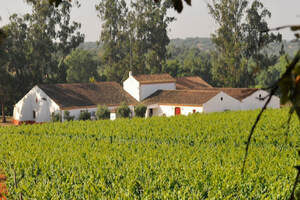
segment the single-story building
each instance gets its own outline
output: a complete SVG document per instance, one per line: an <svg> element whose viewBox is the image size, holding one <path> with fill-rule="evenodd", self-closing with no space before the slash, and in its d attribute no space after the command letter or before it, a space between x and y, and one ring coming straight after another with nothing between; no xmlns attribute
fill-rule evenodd
<svg viewBox="0 0 300 200"><path fill-rule="evenodd" d="M123 89L117 82L98 82L96 83L85 83L63 84L52 84L38 85L34 87L15 105L13 114L14 124L29 123L38 123L51 121L51 117L52 113L60 113L64 120L64 111L69 111L71 116L73 116L78 119L81 111L88 110L94 116L98 105L106 105L112 113L111 115L111 119L115 119L115 114L113 113L118 106L123 102L127 103L132 111L133 112L134 107L138 102L125 91Z"/></svg>
<svg viewBox="0 0 300 200"><path fill-rule="evenodd" d="M267 98L269 94L268 92L260 89L254 88L202 88L198 90L201 91L214 91L223 92L240 101L240 106L239 110L253 110L262 108L265 104L267 100ZM280 98L274 95L271 99L270 103L268 104L268 108L274 108L272 109L280 108Z"/></svg>
<svg viewBox="0 0 300 200"><path fill-rule="evenodd" d="M163 116L186 115L194 113L200 113L219 112L233 110L240 110L240 102L234 98L225 93L221 91L215 91L183 90L173 90L167 91L159 90L149 97L142 102L147 105L146 117L157 116Z"/></svg>

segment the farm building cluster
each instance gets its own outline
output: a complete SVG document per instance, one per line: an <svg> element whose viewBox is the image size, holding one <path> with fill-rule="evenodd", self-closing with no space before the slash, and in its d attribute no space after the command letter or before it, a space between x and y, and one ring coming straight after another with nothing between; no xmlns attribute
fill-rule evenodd
<svg viewBox="0 0 300 200"><path fill-rule="evenodd" d="M205 113L244 110L250 110L262 108L266 101L265 97L269 95L268 92L260 89L246 88L214 88L198 76L174 78L168 74L134 75L129 71L129 78L123 82L123 87L119 84L115 82L106 82L86 83L37 85L30 90L15 106L13 116L15 124L28 123L39 123L51 121L51 117L52 113L59 113L64 120L64 111L69 111L70 115L77 119L82 111L88 111L94 116L98 105L103 105L108 107L110 114L112 120L116 118L116 109L121 103L125 102L129 107L134 117L134 108L136 105L143 104L147 107L145 117L162 116L187 115L193 113ZM270 108L280 108L280 98L273 96L268 106Z"/></svg>

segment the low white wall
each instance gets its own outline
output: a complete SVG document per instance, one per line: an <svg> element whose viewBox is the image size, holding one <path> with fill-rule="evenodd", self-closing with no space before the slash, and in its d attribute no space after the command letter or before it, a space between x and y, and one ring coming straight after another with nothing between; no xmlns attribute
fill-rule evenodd
<svg viewBox="0 0 300 200"><path fill-rule="evenodd" d="M149 111L152 107L153 111L153 116L165 116L169 117L171 116L175 116L175 108L178 107L179 107L181 111L181 115L186 115L194 113L194 111L200 113L204 112L203 111L203 107L199 106L187 106L177 105L179 106L173 105L156 105L158 104L154 105L148 106L146 114L147 117L149 117Z"/></svg>
<svg viewBox="0 0 300 200"><path fill-rule="evenodd" d="M248 110L261 109L265 104L267 100L267 98L263 99L261 99L269 95L269 93L263 90L259 90L257 91L243 100L242 99L241 105L241 109L244 110ZM280 108L280 98L276 97L278 96L273 96L269 104L268 103L268 108L272 108L275 109Z"/></svg>
<svg viewBox="0 0 300 200"><path fill-rule="evenodd" d="M205 103L203 105L203 111L204 113L217 112L230 111L240 110L241 108L241 102L234 98L230 96L223 92L221 92Z"/></svg>
<svg viewBox="0 0 300 200"><path fill-rule="evenodd" d="M31 121L39 123L42 122L46 122L51 121L51 113L56 111L59 110L59 106L51 99L49 98L47 94L42 91L38 86L36 86L30 90L15 106L13 116L14 120L21 121L19 122L26 121ZM34 120L33 113L34 112L36 113L36 117Z"/></svg>
<svg viewBox="0 0 300 200"><path fill-rule="evenodd" d="M97 107L84 108L83 106L83 108L73 109L65 109L68 110L70 112L70 116L74 116L75 117L74 120L79 120L80 113L81 111L85 111L87 110L90 114L94 113L94 116L96 117ZM108 109L109 109L111 113L110 118L111 120L115 120L116 118L115 110L118 108L115 106L112 107L108 107ZM61 110L60 113L62 116L63 121L65 121L64 118L64 110ZM132 113L134 112L134 106L129 105L129 107ZM93 114L92 117L93 118ZM134 117L134 114L133 115ZM94 118L95 119L97 118Z"/></svg>

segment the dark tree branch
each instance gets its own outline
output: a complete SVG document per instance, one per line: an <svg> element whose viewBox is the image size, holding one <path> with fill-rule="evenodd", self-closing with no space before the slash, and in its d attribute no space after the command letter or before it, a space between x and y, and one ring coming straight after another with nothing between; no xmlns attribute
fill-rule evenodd
<svg viewBox="0 0 300 200"><path fill-rule="evenodd" d="M263 33L273 31L277 31L283 29L289 28L293 31L295 31L300 30L300 25L284 25L286 26L281 26L269 29L264 30L260 31Z"/></svg>
<svg viewBox="0 0 300 200"><path fill-rule="evenodd" d="M290 198L288 199L290 200L294 200L295 198L294 194L298 183L299 182L300 172L300 166L298 166L294 167L298 170L297 175L295 181L293 185L293 187Z"/></svg>
<svg viewBox="0 0 300 200"><path fill-rule="evenodd" d="M249 149L250 143L256 127L258 123L259 122L262 115L267 108L267 107L271 100L274 95L278 89L279 87L277 86L275 87L271 90L271 91L269 96L265 104L257 117L255 122L251 129L250 133L248 137L246 148L245 157L244 155L243 165L241 173L243 174L244 172L245 167L247 158L248 156Z"/></svg>

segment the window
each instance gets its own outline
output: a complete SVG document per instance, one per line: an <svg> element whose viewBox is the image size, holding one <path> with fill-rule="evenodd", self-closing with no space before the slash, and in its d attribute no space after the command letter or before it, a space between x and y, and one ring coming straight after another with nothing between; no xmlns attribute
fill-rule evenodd
<svg viewBox="0 0 300 200"><path fill-rule="evenodd" d="M95 117L95 111L92 111L91 114L92 117Z"/></svg>
<svg viewBox="0 0 300 200"><path fill-rule="evenodd" d="M260 101L264 101L264 99L260 93L258 99Z"/></svg>
<svg viewBox="0 0 300 200"><path fill-rule="evenodd" d="M36 111L33 111L33 119L36 119Z"/></svg>
<svg viewBox="0 0 300 200"><path fill-rule="evenodd" d="M47 100L44 96L42 99L43 101L47 101Z"/></svg>
<svg viewBox="0 0 300 200"><path fill-rule="evenodd" d="M221 97L220 100L223 101L223 97Z"/></svg>

